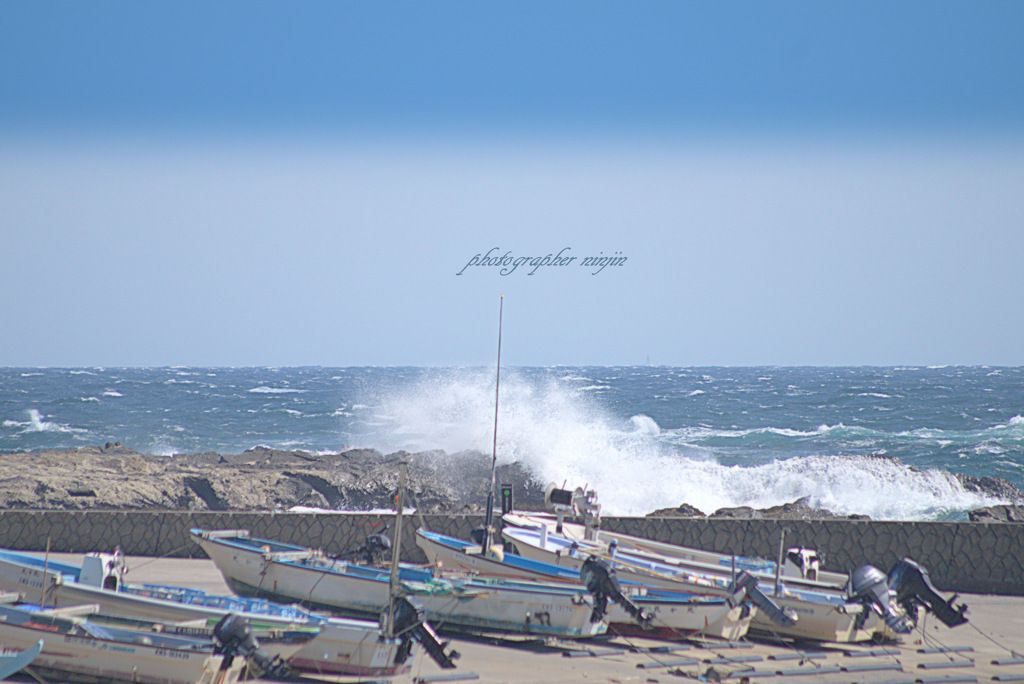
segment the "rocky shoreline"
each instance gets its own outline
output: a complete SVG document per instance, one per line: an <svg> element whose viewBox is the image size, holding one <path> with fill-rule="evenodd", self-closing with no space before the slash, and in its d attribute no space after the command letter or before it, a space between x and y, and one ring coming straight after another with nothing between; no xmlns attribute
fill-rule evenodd
<svg viewBox="0 0 1024 684"><path fill-rule="evenodd" d="M117 443L73 449L0 454L0 509L71 510L155 510L274 511L301 507L344 510L392 509L398 478L397 464L404 459L409 464L410 490L415 507L426 513L482 513L490 482L490 458L477 452L447 453L440 451L382 453L368 449L356 449L330 455L256 447L239 454L204 453L167 456L140 453ZM863 516L840 516L809 506L806 499L762 510L745 507L722 509L708 515L686 504L649 513L658 516L807 519L867 519ZM985 493L1014 503L971 512L972 521L1024 522L1024 492L1002 479L956 476L967 490ZM497 482L513 484L516 509L542 510L546 483L537 481L519 464L498 466Z"/></svg>

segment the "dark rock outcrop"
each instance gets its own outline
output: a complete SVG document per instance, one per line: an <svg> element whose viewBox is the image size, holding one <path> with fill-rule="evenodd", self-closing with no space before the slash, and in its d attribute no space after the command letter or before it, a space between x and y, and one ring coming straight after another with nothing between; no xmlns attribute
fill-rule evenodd
<svg viewBox="0 0 1024 684"><path fill-rule="evenodd" d="M239 454L204 453L163 456L139 453L114 442L104 446L0 455L0 509L18 508L71 510L94 509L135 510L155 509L228 511L282 510L297 507L352 510L393 509L398 483L398 461L405 460L409 466L409 501L424 513L453 512L482 513L490 484L490 457L476 452L449 454L439 451L384 454L374 450L358 449L328 455L255 447ZM543 488L521 464L498 466L496 482L513 484L516 508L535 511L543 507Z"/></svg>
<svg viewBox="0 0 1024 684"><path fill-rule="evenodd" d="M804 497L794 502L760 510L761 517L771 519L798 520L831 520L840 519L869 520L868 516L860 515L838 515L825 509L813 508L810 504L810 497Z"/></svg>
<svg viewBox="0 0 1024 684"><path fill-rule="evenodd" d="M714 518L767 519L789 520L869 520L869 516L859 515L839 515L825 509L813 508L810 504L810 497L804 497L796 501L763 509L755 509L748 506L719 509L707 517Z"/></svg>
<svg viewBox="0 0 1024 684"><path fill-rule="evenodd" d="M969 492L981 494L995 498L1024 504L1024 491L1002 478L969 476L957 473L954 476L964 489Z"/></svg>
<svg viewBox="0 0 1024 684"><path fill-rule="evenodd" d="M758 519L764 517L761 512L748 506L743 506L739 507L730 507L718 509L708 517L719 518L729 518Z"/></svg>
<svg viewBox="0 0 1024 684"><path fill-rule="evenodd" d="M398 482L399 460L409 463L409 503L424 513L483 513L490 483L491 456L473 451L450 454L440 451L382 453L371 449L353 449L337 453L316 454L257 446L238 454L203 453L166 456L139 453L114 441L101 446L0 455L0 509L54 509L270 511L301 507L355 511L393 508ZM1016 522L1024 521L1024 493L1002 478L955 476L965 489L1019 505L995 507L971 514L971 519ZM760 510L745 506L721 509L706 517L803 520L818 519L867 519L863 516L843 516L811 507L807 497L791 503ZM542 510L546 482L541 482L521 463L498 465L495 482L513 484L514 504L518 510ZM685 503L676 507L656 510L651 517L705 517L703 512Z"/></svg>
<svg viewBox="0 0 1024 684"><path fill-rule="evenodd" d="M664 508L648 513L646 517L707 517L704 513L695 507L685 503L683 503L674 508Z"/></svg>
<svg viewBox="0 0 1024 684"><path fill-rule="evenodd" d="M1020 505L998 505L975 510L968 513L969 521L976 522L985 522L1024 523L1024 506Z"/></svg>

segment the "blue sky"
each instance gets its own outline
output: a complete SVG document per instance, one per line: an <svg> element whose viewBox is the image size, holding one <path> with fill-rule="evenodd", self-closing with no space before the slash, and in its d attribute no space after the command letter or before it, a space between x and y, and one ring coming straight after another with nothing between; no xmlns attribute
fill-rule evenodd
<svg viewBox="0 0 1024 684"><path fill-rule="evenodd" d="M549 3L101 3L40 2L0 4L0 321L0 365L452 365L493 363L498 297L505 294L505 361L515 365L569 364L782 365L1024 364L1024 272L1024 42L1024 5L1015 2ZM502 270L466 264L492 249L511 258L575 257L566 266ZM603 255L626 259L595 274L583 260Z"/></svg>

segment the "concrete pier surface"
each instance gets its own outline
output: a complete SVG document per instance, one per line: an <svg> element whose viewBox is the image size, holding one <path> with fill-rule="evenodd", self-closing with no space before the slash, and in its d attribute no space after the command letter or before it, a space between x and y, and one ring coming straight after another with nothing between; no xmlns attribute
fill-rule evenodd
<svg viewBox="0 0 1024 684"><path fill-rule="evenodd" d="M326 678L318 681L353 682L390 681L396 684L459 681L523 683L560 683L597 682L646 684L688 681L763 682L774 684L795 682L834 684L860 682L867 684L898 683L1024 681L1024 597L965 594L960 597L968 606L968 624L951 629L927 615L914 633L895 643L866 644L772 643L751 638L732 644L714 640L673 642L620 636L578 641L553 641L524 636L450 637L452 646L462 655L455 670L441 670L418 648L411 673L390 679ZM216 566L209 560L129 556L127 581L134 584L149 582L193 587L216 593L230 593ZM51 554L51 558L80 563L81 554Z"/></svg>

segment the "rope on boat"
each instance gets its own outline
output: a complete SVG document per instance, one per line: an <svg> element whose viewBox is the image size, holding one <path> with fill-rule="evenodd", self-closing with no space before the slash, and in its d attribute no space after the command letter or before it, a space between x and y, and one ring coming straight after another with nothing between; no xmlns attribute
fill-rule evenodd
<svg viewBox="0 0 1024 684"><path fill-rule="evenodd" d="M925 612L925 617L921 621L920 626L921 638L922 644L932 645L937 646L938 653L935 655L944 655L951 663L955 663L957 657L961 658L973 664L976 661L962 651L950 647L936 636L928 634L925 628L928 614Z"/></svg>
<svg viewBox="0 0 1024 684"><path fill-rule="evenodd" d="M160 556L153 557L146 561L134 566L134 569L138 569L155 562L169 557L192 546L192 542L191 541L170 551Z"/></svg>
<svg viewBox="0 0 1024 684"><path fill-rule="evenodd" d="M313 606L312 595L315 590L321 581L326 577L328 573L328 569L322 569L320 575L317 579L312 585L307 595L306 601L307 605ZM336 563L332 558L332 563L331 568L333 568ZM262 583L262 577L261 579L261 585Z"/></svg>
<svg viewBox="0 0 1024 684"><path fill-rule="evenodd" d="M409 492L408 494L414 507L415 513L420 525L420 528L428 531L431 529L427 525L424 519L421 508L414 492Z"/></svg>
<svg viewBox="0 0 1024 684"><path fill-rule="evenodd" d="M51 684L39 674L30 666L26 666L19 672L22 673L27 674L37 682L40 684Z"/></svg>
<svg viewBox="0 0 1024 684"><path fill-rule="evenodd" d="M992 637L981 630L977 626L970 622L966 623L979 634L991 642L998 647L1008 652L1014 658L1024 657L1022 653L1014 650L997 641Z"/></svg>
<svg viewBox="0 0 1024 684"><path fill-rule="evenodd" d="M754 669L747 663L716 652L726 647L716 647L707 641L706 635L687 635L676 628L664 623L658 626L702 650L707 651L721 660L741 668L734 671L735 673ZM661 661L650 649L645 649L636 645L628 636L612 628L608 630L618 638L623 639L634 652L645 654L653 663L660 666L671 667L674 663ZM736 641L749 643L745 637Z"/></svg>
<svg viewBox="0 0 1024 684"><path fill-rule="evenodd" d="M660 666L670 667L672 663L666 663L658 658L652 651L643 649L632 642L629 636L624 635L609 627L609 631L613 633L618 638L622 638L634 652L642 653L648 657L652 662ZM685 635L680 634L673 628L665 626L681 637Z"/></svg>

